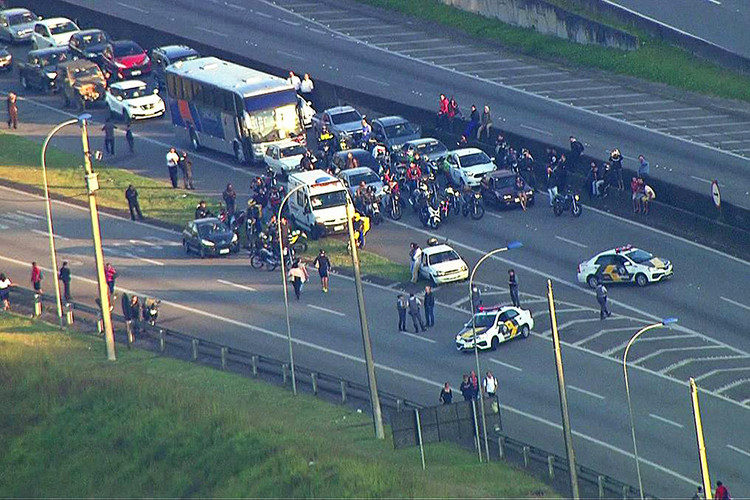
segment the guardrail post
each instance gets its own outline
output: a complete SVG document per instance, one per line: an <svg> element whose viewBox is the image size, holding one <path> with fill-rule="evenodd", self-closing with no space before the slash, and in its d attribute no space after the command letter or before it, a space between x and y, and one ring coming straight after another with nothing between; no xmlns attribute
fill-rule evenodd
<svg viewBox="0 0 750 500"><path fill-rule="evenodd" d="M340 383L341 389L342 403L346 403L347 401L347 382L342 380Z"/></svg>
<svg viewBox="0 0 750 500"><path fill-rule="evenodd" d="M66 303L65 306L65 314L66 322L67 326L72 326L74 322L73 308L71 303Z"/></svg>
<svg viewBox="0 0 750 500"><path fill-rule="evenodd" d="M598 493L598 498L600 499L604 499L605 497L605 477L602 475L598 475L597 477Z"/></svg>
<svg viewBox="0 0 750 500"><path fill-rule="evenodd" d="M129 351L131 347L131 346L134 341L132 327L132 322L131 320L127 320L125 324L126 326L126 344Z"/></svg>
<svg viewBox="0 0 750 500"><path fill-rule="evenodd" d="M163 329L159 329L159 342L160 352L163 353L165 352L166 344L165 337L165 333Z"/></svg>
<svg viewBox="0 0 750 500"><path fill-rule="evenodd" d="M287 384L287 366L289 366L285 363L282 363L281 367L282 371L282 381L284 386L288 385Z"/></svg>
<svg viewBox="0 0 750 500"><path fill-rule="evenodd" d="M498 448L498 455L500 460L504 460L505 458L504 446L505 444L505 437L503 436L498 436L497 440Z"/></svg>
<svg viewBox="0 0 750 500"><path fill-rule="evenodd" d="M622 496L623 500L628 500L629 496L629 491L630 487L627 485L623 485L622 490Z"/></svg>
<svg viewBox="0 0 750 500"><path fill-rule="evenodd" d="M42 312L42 308L41 295L38 293L34 293L34 317L38 317L41 316Z"/></svg>
<svg viewBox="0 0 750 500"><path fill-rule="evenodd" d="M403 405L403 400L399 399L396 399L396 411L400 413L402 411Z"/></svg>
<svg viewBox="0 0 750 500"><path fill-rule="evenodd" d="M226 347L221 347L221 365L223 370L226 370L227 366L227 360L228 348Z"/></svg>
<svg viewBox="0 0 750 500"><path fill-rule="evenodd" d="M549 478L554 480L554 474L555 476L554 469L554 465L555 457L552 455L548 455L547 459L548 467Z"/></svg>
<svg viewBox="0 0 750 500"><path fill-rule="evenodd" d="M251 358L251 367L253 376L257 377L258 373L258 356L256 355L252 355Z"/></svg>
<svg viewBox="0 0 750 500"><path fill-rule="evenodd" d="M312 390L314 395L318 395L318 377L317 373L313 372L311 372L311 376Z"/></svg>
<svg viewBox="0 0 750 500"><path fill-rule="evenodd" d="M198 339L192 339L192 360L194 361L198 361L198 343L199 343Z"/></svg>
<svg viewBox="0 0 750 500"><path fill-rule="evenodd" d="M530 447L528 446L523 446L522 450L524 465L527 469L529 467L530 461Z"/></svg>

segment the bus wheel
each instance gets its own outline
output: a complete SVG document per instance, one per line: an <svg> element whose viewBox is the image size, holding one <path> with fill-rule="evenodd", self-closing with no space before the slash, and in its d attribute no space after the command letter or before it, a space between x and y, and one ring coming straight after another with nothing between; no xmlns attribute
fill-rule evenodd
<svg viewBox="0 0 750 500"><path fill-rule="evenodd" d="M239 164L244 164L246 161L245 155L243 149L240 144L235 142L233 146L233 150L235 159Z"/></svg>
<svg viewBox="0 0 750 500"><path fill-rule="evenodd" d="M192 129L190 129L190 139L192 146L195 151L199 151L201 146L196 132Z"/></svg>

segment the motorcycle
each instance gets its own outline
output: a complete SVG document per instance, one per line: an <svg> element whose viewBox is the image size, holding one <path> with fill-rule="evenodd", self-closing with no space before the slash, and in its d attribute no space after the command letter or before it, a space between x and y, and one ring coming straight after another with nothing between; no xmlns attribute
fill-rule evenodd
<svg viewBox="0 0 750 500"><path fill-rule="evenodd" d="M161 302L159 299L146 299L144 305L142 313L143 319L146 322L151 326L154 327L158 318L158 312L159 306Z"/></svg>
<svg viewBox="0 0 750 500"><path fill-rule="evenodd" d="M477 220L481 219L485 212L482 195L478 190L469 194L465 194L463 198L462 209L462 215L465 217L471 215L472 219Z"/></svg>
<svg viewBox="0 0 750 500"><path fill-rule="evenodd" d="M305 232L298 229L296 229L289 232L289 247L292 251L293 254L304 253L307 251L308 247L307 239L307 235Z"/></svg>
<svg viewBox="0 0 750 500"><path fill-rule="evenodd" d="M383 217L380 204L381 200L381 196L374 195L372 200L366 208L366 215L371 218L371 219L375 225L379 225L383 221Z"/></svg>
<svg viewBox="0 0 750 500"><path fill-rule="evenodd" d="M461 196L459 192L451 186L447 186L445 189L444 194L445 199L447 200L450 211L452 211L454 215L459 215L461 212Z"/></svg>
<svg viewBox="0 0 750 500"><path fill-rule="evenodd" d="M402 216L402 210L401 201L400 197L399 190L395 190L391 189L387 184L384 188L384 192L388 197L388 209L390 217L394 220L399 220Z"/></svg>
<svg viewBox="0 0 750 500"><path fill-rule="evenodd" d="M439 208L436 208L431 205L427 199L425 199L419 211L420 220L425 227L429 227L433 229L438 229L441 223L441 217Z"/></svg>
<svg viewBox="0 0 750 500"><path fill-rule="evenodd" d="M269 248L271 245L271 238L261 232L261 234L258 241L250 253L251 265L254 269L261 269L265 266L268 271L274 271L281 263L279 256Z"/></svg>
<svg viewBox="0 0 750 500"><path fill-rule="evenodd" d="M579 217L582 212L582 206L580 202L580 198L578 194L567 193L565 196L559 195L555 196L553 203L553 211L556 216L560 216L565 211L570 211L574 217Z"/></svg>

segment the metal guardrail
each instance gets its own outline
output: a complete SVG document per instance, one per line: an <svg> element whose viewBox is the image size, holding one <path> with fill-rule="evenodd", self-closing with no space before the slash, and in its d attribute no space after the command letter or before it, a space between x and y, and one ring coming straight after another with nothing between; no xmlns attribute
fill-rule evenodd
<svg viewBox="0 0 750 500"><path fill-rule="evenodd" d="M167 355L224 370L232 370L246 376L258 377L265 374L281 380L283 386L291 386L289 363L268 356L225 345L157 325L153 327L142 321L136 345ZM546 467L547 475L550 481L555 480L558 472L565 472L561 479L568 480L568 462L566 458L507 436L503 431L495 433L492 443L490 456L494 455L498 460L512 460L528 468L534 465ZM355 400L369 403L369 390L367 385L295 364L296 380L299 387L307 388L315 396L326 394L334 396L340 403L345 404ZM578 478L587 483L600 499L609 498L629 499L638 497L638 490L632 486L588 467L578 464ZM37 295L31 290L20 287L12 287L12 310L19 311L19 306L33 317L45 316L54 315L54 298L47 296L39 297L42 307L37 307ZM71 302L68 323L73 316L99 331L100 312L98 308L78 302ZM425 408L425 406L391 393L380 390L379 395L383 406L397 412ZM127 328L115 330L116 340L130 349L133 344L133 337L130 333L131 325L126 322L123 316L113 311L112 317ZM658 497L645 495L653 500Z"/></svg>

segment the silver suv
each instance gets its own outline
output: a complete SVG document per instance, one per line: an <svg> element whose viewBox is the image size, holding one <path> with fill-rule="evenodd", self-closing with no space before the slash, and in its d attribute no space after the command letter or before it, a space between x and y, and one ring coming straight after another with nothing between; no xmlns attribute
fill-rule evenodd
<svg viewBox="0 0 750 500"><path fill-rule="evenodd" d="M0 38L10 43L17 43L30 42L32 37L35 22L40 18L37 15L27 9L21 8L12 8L0 11Z"/></svg>

